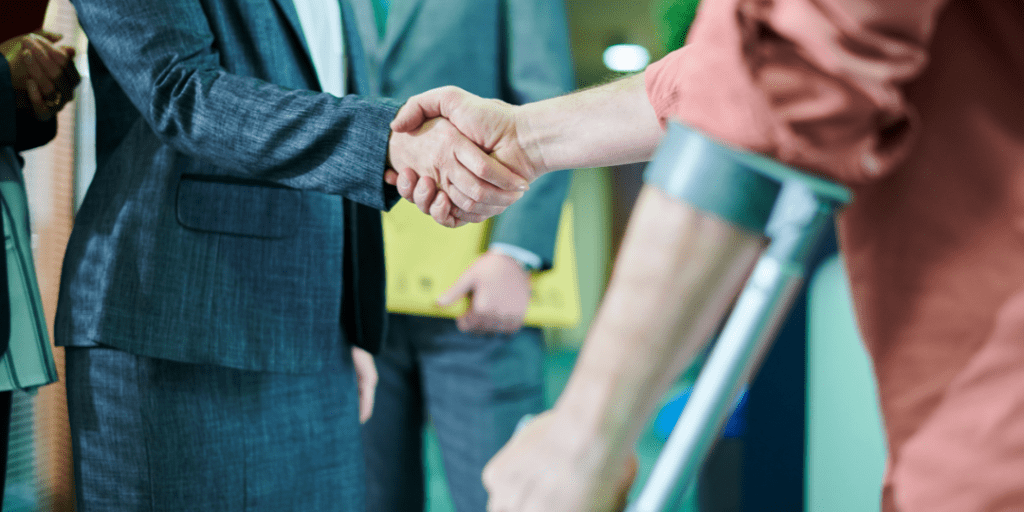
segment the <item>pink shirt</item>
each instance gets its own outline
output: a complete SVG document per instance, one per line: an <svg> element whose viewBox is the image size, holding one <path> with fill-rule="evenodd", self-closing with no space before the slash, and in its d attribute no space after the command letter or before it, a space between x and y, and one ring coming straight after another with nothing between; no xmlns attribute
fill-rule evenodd
<svg viewBox="0 0 1024 512"><path fill-rule="evenodd" d="M908 511L1024 510L1024 301L1010 299L1024 290L1024 4L1019 0L704 0L686 47L649 66L645 76L649 98L662 120L677 118L729 143L752 149L852 186L856 200L838 217L840 244L847 261L861 332L874 361L891 452L884 509Z"/></svg>

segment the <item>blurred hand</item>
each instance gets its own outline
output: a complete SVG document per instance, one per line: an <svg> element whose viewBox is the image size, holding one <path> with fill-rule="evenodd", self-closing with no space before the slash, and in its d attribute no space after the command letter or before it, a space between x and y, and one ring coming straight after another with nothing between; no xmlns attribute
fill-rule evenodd
<svg viewBox="0 0 1024 512"><path fill-rule="evenodd" d="M481 98L456 87L450 86L432 90L410 98L400 110L390 125L394 133L403 133L418 129L433 118L444 117L468 139L528 182L532 182L540 173L540 156L530 156L521 143L515 107L502 101ZM458 188L450 190L442 185L439 192L436 180L424 183L418 179L423 176L404 176L400 173L390 173L385 177L389 183L396 184L404 198L416 204L423 211L430 214L439 222L446 225L453 225L453 219L472 222L479 222L496 213L490 210L473 209L473 197L468 197Z"/></svg>
<svg viewBox="0 0 1024 512"><path fill-rule="evenodd" d="M385 179L408 193L405 197L417 204L424 213L429 213L439 190L465 213L469 214L465 220L478 221L501 212L521 196L528 187L527 181L487 154L445 119L430 119L414 129L405 132L393 131L389 142L388 167L399 172L386 173ZM457 224L450 216L442 217L437 220L450 228ZM404 187L400 176L413 182Z"/></svg>
<svg viewBox="0 0 1024 512"><path fill-rule="evenodd" d="M597 438L580 433L578 423L553 410L538 416L520 429L486 466L483 473L483 483L489 494L487 512L615 512L624 509L627 495L637 472L637 462L634 452L615 454Z"/></svg>
<svg viewBox="0 0 1024 512"><path fill-rule="evenodd" d="M15 37L0 43L0 52L8 62L11 71L12 85L16 92L19 108L30 108L37 119L44 121L50 119L73 98L73 89L80 83L80 77L72 61L75 53L74 49L68 46L58 47L54 45L64 36L41 29L35 32Z"/></svg>
<svg viewBox="0 0 1024 512"><path fill-rule="evenodd" d="M359 402L359 414L361 423L366 423L372 415L375 397L375 390L378 380L378 375L372 355L361 348L352 346L352 354L357 383Z"/></svg>
<svg viewBox="0 0 1024 512"><path fill-rule="evenodd" d="M515 334L521 327L526 314L530 295L530 284L529 275L516 260L506 255L495 252L489 252L480 256L459 278L455 283L437 302L442 306L447 306L468 294L470 301L469 309L457 320L458 329L465 332L484 333L490 332Z"/></svg>

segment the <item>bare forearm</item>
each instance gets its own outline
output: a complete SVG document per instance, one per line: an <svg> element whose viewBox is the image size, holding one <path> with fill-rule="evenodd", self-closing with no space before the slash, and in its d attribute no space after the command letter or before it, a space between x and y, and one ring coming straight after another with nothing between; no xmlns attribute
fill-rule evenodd
<svg viewBox="0 0 1024 512"><path fill-rule="evenodd" d="M569 383L555 407L579 423L584 432L599 438L613 453L633 443L662 394L710 337L735 297L764 243L762 237L701 213L651 187L646 187L636 207L605 298Z"/></svg>
<svg viewBox="0 0 1024 512"><path fill-rule="evenodd" d="M572 168L597 167L643 161L649 159L664 133L646 94L642 73L607 84L567 95L518 107L516 124L520 144L542 172Z"/></svg>

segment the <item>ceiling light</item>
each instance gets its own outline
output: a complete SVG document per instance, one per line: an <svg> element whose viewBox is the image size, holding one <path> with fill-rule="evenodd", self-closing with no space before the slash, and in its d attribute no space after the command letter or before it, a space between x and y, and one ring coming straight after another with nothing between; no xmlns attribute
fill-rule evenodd
<svg viewBox="0 0 1024 512"><path fill-rule="evenodd" d="M617 72L633 72L641 70L650 62L650 55L647 49L639 45L631 44L617 44L608 47L604 52L603 57L604 64L610 69Z"/></svg>

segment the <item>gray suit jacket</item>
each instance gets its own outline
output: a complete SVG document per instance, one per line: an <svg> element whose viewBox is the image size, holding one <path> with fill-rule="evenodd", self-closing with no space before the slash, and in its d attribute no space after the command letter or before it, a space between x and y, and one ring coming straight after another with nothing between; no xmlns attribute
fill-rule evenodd
<svg viewBox="0 0 1024 512"><path fill-rule="evenodd" d="M378 346L384 325L382 244L378 211L396 202L396 192L382 181L390 123L398 105L353 95L338 98L321 92L291 0L74 0L78 15L91 44L89 53L97 107L97 171L77 218L65 258L55 330L58 345L103 344L144 356L249 369L288 372L317 371L344 349L344 338L371 348ZM351 90L367 91L365 61L347 3L342 1L349 52Z"/></svg>
<svg viewBox="0 0 1024 512"><path fill-rule="evenodd" d="M455 85L481 96L500 99L515 104L532 102L563 94L574 88L564 4L563 0L391 0L384 38L379 38L373 10L373 0L351 0L369 63L370 90L379 95L402 100L429 89L446 85ZM548 174L534 182L526 195L496 219L491 232L491 241L519 246L540 256L544 267L550 267L553 258L559 215L571 178L570 173L559 172Z"/></svg>

